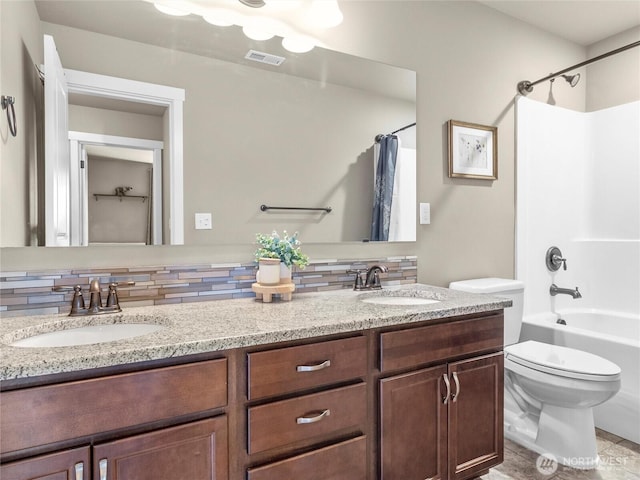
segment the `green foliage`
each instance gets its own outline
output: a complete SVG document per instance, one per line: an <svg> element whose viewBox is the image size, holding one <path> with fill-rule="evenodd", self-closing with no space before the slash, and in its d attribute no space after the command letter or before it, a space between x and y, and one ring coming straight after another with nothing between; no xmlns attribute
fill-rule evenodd
<svg viewBox="0 0 640 480"><path fill-rule="evenodd" d="M302 253L300 249L300 243L297 232L290 236L284 230L282 238L275 230L270 235L260 234L256 234L256 239L258 247L255 253L255 258L257 262L260 258L269 258L278 259L289 267L295 265L303 269L308 265L309 261L308 256Z"/></svg>

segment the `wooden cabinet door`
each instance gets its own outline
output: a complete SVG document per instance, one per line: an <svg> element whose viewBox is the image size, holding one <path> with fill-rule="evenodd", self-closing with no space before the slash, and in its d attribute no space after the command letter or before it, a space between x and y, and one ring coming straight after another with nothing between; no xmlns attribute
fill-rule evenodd
<svg viewBox="0 0 640 480"><path fill-rule="evenodd" d="M412 372L380 380L380 404L381 418L380 422L381 480L417 480L446 479L447 456L447 406L443 401L446 390L443 378L448 373L445 365Z"/></svg>
<svg viewBox="0 0 640 480"><path fill-rule="evenodd" d="M226 415L214 418L126 438L94 447L93 464L94 480L157 480L161 479L182 480L228 480L227 420Z"/></svg>
<svg viewBox="0 0 640 480"><path fill-rule="evenodd" d="M90 476L90 453L89 446L37 457L26 460L5 464L0 467L0 478L3 480L89 480Z"/></svg>
<svg viewBox="0 0 640 480"><path fill-rule="evenodd" d="M449 403L449 478L457 480L471 478L503 461L503 353L498 353L449 364L449 375L452 393Z"/></svg>

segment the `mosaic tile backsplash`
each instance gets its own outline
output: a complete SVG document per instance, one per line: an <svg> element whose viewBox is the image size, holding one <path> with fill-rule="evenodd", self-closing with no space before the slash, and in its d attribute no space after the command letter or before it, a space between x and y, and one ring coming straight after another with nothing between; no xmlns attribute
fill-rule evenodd
<svg viewBox="0 0 640 480"><path fill-rule="evenodd" d="M69 313L73 292L53 292L52 287L82 285L86 303L89 297L88 289L90 280L98 278L103 288L103 299L106 298L106 288L109 282L135 281L135 286L119 288L118 295L121 306L145 306L205 301L256 296L250 287L255 281L256 263L249 263L137 267L129 268L70 269L66 270L0 272L0 317ZM376 264L385 264L388 268L388 273L379 275L385 286L417 283L417 256L402 256L373 259L312 261L304 270L294 269L293 278L297 293L353 288L354 276L345 272L351 269L365 269Z"/></svg>

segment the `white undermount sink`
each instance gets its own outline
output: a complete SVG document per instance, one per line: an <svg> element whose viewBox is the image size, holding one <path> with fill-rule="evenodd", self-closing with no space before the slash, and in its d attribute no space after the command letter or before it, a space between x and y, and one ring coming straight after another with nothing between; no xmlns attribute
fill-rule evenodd
<svg viewBox="0 0 640 480"><path fill-rule="evenodd" d="M165 326L149 323L115 323L111 324L93 325L67 329L62 329L45 333L38 334L12 342L10 345L14 347L33 348L41 348L85 345L102 343L132 338L156 332L166 328Z"/></svg>
<svg viewBox="0 0 640 480"><path fill-rule="evenodd" d="M362 302L383 305L409 306L416 305L425 305L439 303L441 300L418 297L387 295L389 296L373 296L361 299Z"/></svg>

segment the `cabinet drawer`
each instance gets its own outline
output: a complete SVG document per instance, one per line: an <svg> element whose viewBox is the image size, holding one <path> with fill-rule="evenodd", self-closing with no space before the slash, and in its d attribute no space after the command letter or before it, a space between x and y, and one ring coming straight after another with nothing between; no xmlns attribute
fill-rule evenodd
<svg viewBox="0 0 640 480"><path fill-rule="evenodd" d="M313 438L333 433L359 430L363 429L366 418L367 407L365 383L359 384L249 408L248 415L249 438L248 443L249 453L253 454L275 448L312 440Z"/></svg>
<svg viewBox="0 0 640 480"><path fill-rule="evenodd" d="M366 480L366 437L362 436L357 438L310 452L281 461L248 470L247 480L278 480L289 479L322 480L330 479L335 480Z"/></svg>
<svg viewBox="0 0 640 480"><path fill-rule="evenodd" d="M365 337L350 338L253 353L248 354L248 399L253 400L288 393L310 388L358 378L364 378L367 370L367 350Z"/></svg>
<svg viewBox="0 0 640 480"><path fill-rule="evenodd" d="M214 360L92 379L0 393L2 408L0 427L2 432L1 449L3 453L56 442L165 419L225 406L227 402L227 359Z"/></svg>
<svg viewBox="0 0 640 480"><path fill-rule="evenodd" d="M462 355L502 349L503 345L503 314L498 314L489 316L396 331L381 333L381 372L413 367Z"/></svg>

